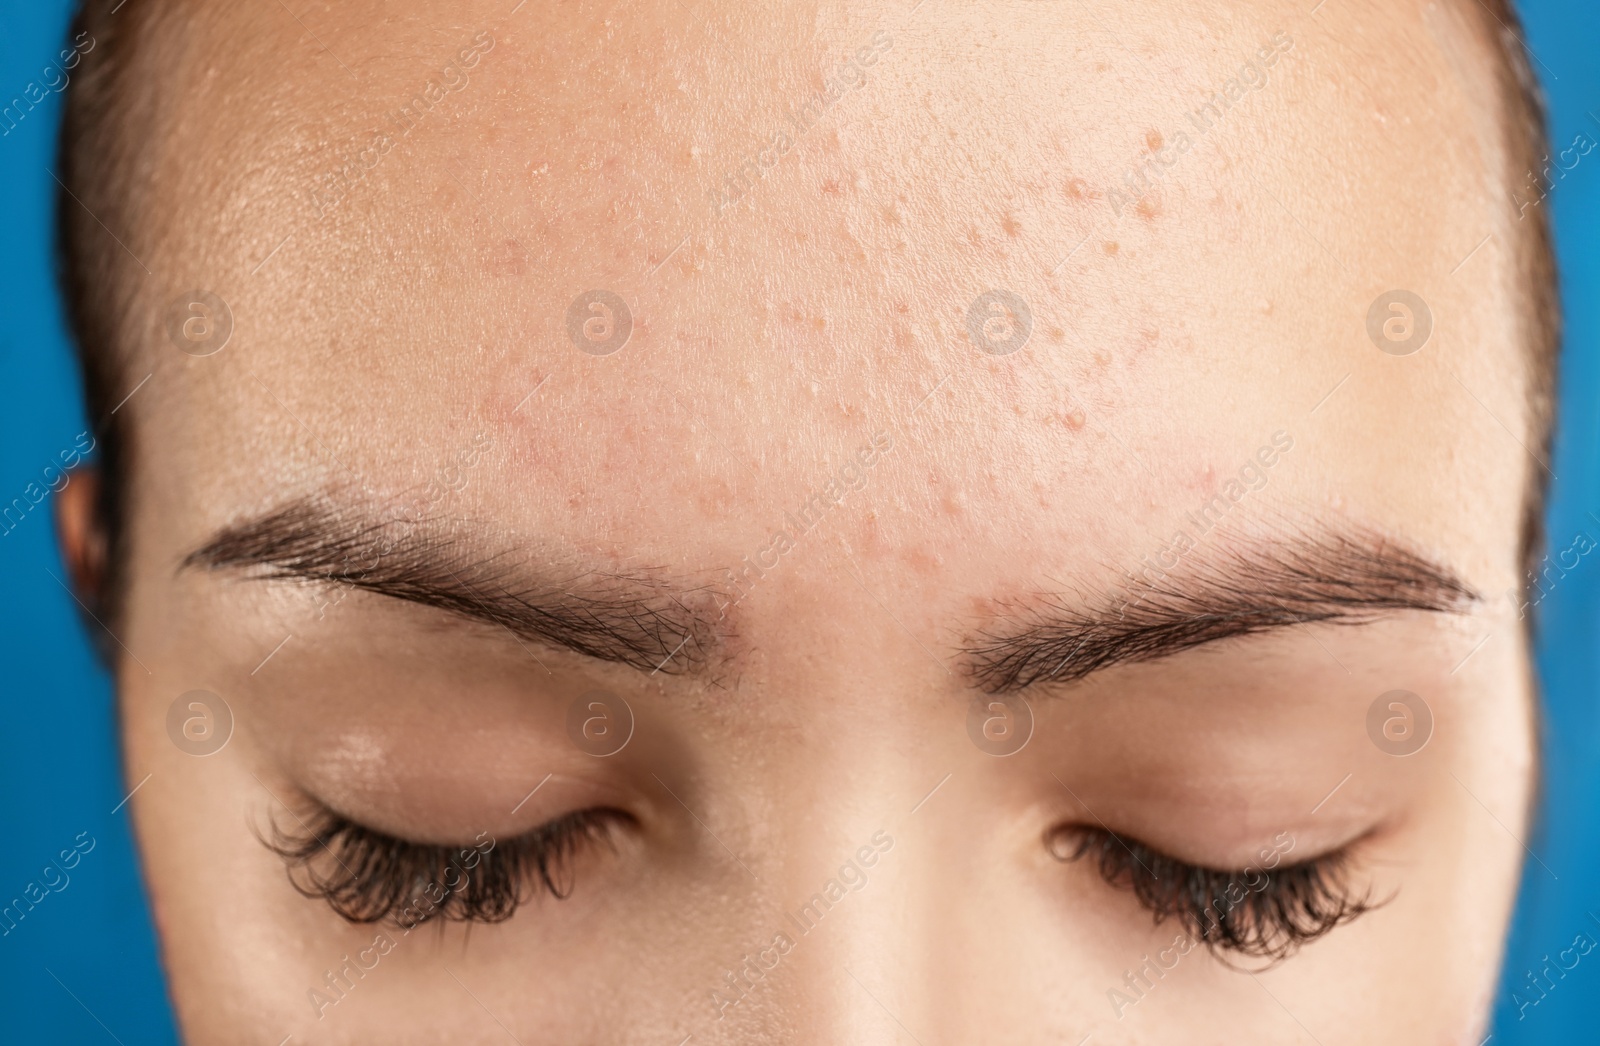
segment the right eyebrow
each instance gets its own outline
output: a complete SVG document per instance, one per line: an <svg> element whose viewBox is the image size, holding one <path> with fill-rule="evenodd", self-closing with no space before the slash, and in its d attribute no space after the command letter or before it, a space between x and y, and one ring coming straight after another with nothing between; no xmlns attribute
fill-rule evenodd
<svg viewBox="0 0 1600 1046"><path fill-rule="evenodd" d="M659 577L582 568L557 573L532 569L514 546L489 546L480 529L461 522L385 518L360 506L337 506L330 498L304 498L222 528L183 558L179 569L244 570L254 579L342 585L441 610L456 616L501 626L516 636L651 673L686 675L704 673L724 633L709 607L707 587L675 585Z"/></svg>

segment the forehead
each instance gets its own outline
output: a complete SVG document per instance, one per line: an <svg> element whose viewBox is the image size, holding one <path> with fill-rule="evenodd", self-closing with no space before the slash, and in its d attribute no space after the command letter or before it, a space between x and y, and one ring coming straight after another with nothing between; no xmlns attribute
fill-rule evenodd
<svg viewBox="0 0 1600 1046"><path fill-rule="evenodd" d="M152 495L192 536L295 493L346 485L401 502L447 477L438 510L480 516L566 549L701 568L752 550L815 496L865 483L858 504L830 525L848 550L892 549L912 566L978 567L1032 546L1059 558L1125 559L1232 481L1257 486L1276 513L1343 513L1447 549L1470 568L1509 557L1524 460L1508 224L1485 50L1464 14L1401 4L1369 19L1334 5L1161 5L1132 14L929 1L916 7L784 3L753 15L737 8L463 5L432 13L361 4L291 16L282 7L202 18L189 30L148 223L159 230L148 326L156 381L135 405L144 457L166 461ZM235 327L225 350L202 358L175 351L168 314L201 289L227 301ZM1427 302L1431 336L1415 355L1382 352L1383 294L1399 288ZM1499 506L1494 525L1460 534L1461 504ZM1282 432L1294 447L1269 468L1258 452Z"/></svg>

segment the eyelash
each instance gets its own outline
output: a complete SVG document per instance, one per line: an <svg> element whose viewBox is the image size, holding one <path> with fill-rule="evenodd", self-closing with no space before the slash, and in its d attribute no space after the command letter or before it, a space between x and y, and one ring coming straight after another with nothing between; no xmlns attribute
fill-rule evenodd
<svg viewBox="0 0 1600 1046"><path fill-rule="evenodd" d="M353 923L389 922L408 930L431 920L495 923L510 919L520 905L543 893L562 900L572 892L571 862L581 848L611 841L610 831L629 816L615 810L598 808L567 814L512 839L465 846L412 843L366 827L325 809L290 832L275 826L267 847L286 861L290 883L305 897L324 900L344 919Z"/></svg>
<svg viewBox="0 0 1600 1046"><path fill-rule="evenodd" d="M1075 827L1066 831L1071 848L1063 860L1090 859L1103 879L1113 887L1131 891L1157 924L1173 918L1189 937L1206 945L1211 951L1281 961L1290 957L1300 948L1378 906L1366 895L1356 895L1347 881L1348 849L1272 869L1219 870L1191 865L1155 851L1146 845L1099 828ZM1245 895L1236 902L1227 899L1237 885ZM1250 883L1252 871L1262 881Z"/></svg>
<svg viewBox="0 0 1600 1046"><path fill-rule="evenodd" d="M412 843L372 830L330 811L321 811L296 834L276 829L268 847L286 861L291 884L305 897L323 900L345 920L355 923L393 922L407 930L432 920L493 923L509 920L520 905L542 892L561 900L571 893L570 861L582 847L610 841L609 830L627 816L615 810L595 809L571 813L488 849ZM1174 918L1185 933L1215 951L1282 961L1302 947L1376 907L1367 897L1353 894L1345 878L1348 855L1344 850L1269 871L1254 869L1233 872L1190 865L1103 829L1079 826L1065 830L1070 847L1063 860L1090 859L1105 883L1132 892L1158 924ZM1235 885L1243 889L1240 902L1226 900ZM1263 879L1258 885L1248 882L1252 870ZM458 882L448 883L452 869ZM439 897L428 897L430 885Z"/></svg>

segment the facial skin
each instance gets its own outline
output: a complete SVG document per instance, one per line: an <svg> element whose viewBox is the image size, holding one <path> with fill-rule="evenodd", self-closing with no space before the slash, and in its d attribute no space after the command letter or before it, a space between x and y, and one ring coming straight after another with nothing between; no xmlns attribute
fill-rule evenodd
<svg viewBox="0 0 1600 1046"><path fill-rule="evenodd" d="M178 1015L190 1042L851 1043L1479 1042L1520 866L1533 776L1528 656L1513 601L1530 423L1489 52L1477 5L965 4L917 4L387 6L195 5L146 60L166 100L144 221L119 234L144 266L131 511L129 587L116 638L130 802ZM499 851L549 819L600 805L626 815L568 864L570 897L536 896L500 924L353 925L296 889L263 839L321 806L407 841ZM1059 828L1105 830L1181 862L1265 876L1347 846L1346 887L1378 906L1278 962L1209 951L1049 842ZM228 302L235 330L221 353L192 357L166 338L167 305L197 287ZM1420 353L1389 355L1367 335L1368 306L1394 287L1427 300L1434 330ZM595 287L626 300L633 328L621 351L592 356L568 336L568 305ZM221 696L234 719L226 747L195 757L168 735L169 707L197 688ZM1015 353L982 352L967 329L973 300L998 287L1027 301L1032 333ZM601 758L573 742L568 709L596 689L625 700L634 720L626 747ZM1420 752L1391 755L1369 736L1369 707L1396 689L1425 701L1433 732ZM1020 752L991 755L969 736L969 710L989 690L1035 721ZM787 118L830 78L859 81L802 132ZM393 113L431 81L455 84L405 134ZM835 897L807 933L792 919L836 878ZM1237 95L1204 132L1187 114L1229 90ZM762 154L739 200L724 175ZM1136 198L1122 176L1142 164L1155 187ZM65 507L84 542L82 483Z"/></svg>

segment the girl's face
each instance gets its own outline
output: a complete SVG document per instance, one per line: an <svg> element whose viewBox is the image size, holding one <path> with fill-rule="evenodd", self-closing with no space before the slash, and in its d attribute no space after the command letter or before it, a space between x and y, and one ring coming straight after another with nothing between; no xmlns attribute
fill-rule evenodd
<svg viewBox="0 0 1600 1046"><path fill-rule="evenodd" d="M1045 4L519 5L494 1L395 18L344 6L289 18L272 6L199 18L170 76L184 116L151 151L158 193L141 245L162 290L149 309L148 385L134 397L129 581L118 675L132 806L178 1014L195 1042L841 1043L1478 1042L1522 859L1533 762L1517 543L1531 438L1498 133L1482 102L1489 56L1473 10L1265 4L1070 11Z"/></svg>

